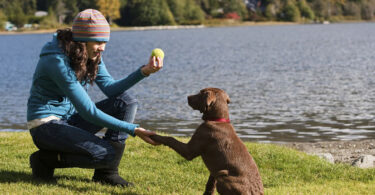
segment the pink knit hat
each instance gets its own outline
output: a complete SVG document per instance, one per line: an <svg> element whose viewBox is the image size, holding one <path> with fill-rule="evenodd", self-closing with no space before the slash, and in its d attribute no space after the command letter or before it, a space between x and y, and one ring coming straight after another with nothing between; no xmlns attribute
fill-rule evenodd
<svg viewBox="0 0 375 195"><path fill-rule="evenodd" d="M110 28L108 23L104 16L99 11L92 9L87 9L77 14L73 22L72 33L73 31L73 40L75 41L88 42L90 41L99 42L99 41L108 42L110 37Z"/></svg>

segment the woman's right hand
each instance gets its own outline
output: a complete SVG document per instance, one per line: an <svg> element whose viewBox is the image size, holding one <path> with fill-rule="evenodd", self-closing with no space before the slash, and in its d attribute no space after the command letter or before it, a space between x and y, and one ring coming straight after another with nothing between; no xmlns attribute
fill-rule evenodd
<svg viewBox="0 0 375 195"><path fill-rule="evenodd" d="M137 128L135 128L135 135L139 137L144 141L147 143L151 144L152 145L160 145L160 143L154 141L148 136L155 135L156 135L156 133L151 131L149 131L143 128L139 127Z"/></svg>
<svg viewBox="0 0 375 195"><path fill-rule="evenodd" d="M147 64L141 68L142 73L147 76L160 70L163 66L163 58L160 57L150 56L148 64Z"/></svg>

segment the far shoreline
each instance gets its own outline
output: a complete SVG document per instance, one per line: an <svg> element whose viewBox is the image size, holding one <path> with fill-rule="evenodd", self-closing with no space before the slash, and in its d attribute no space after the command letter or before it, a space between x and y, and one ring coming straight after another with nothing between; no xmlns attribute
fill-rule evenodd
<svg viewBox="0 0 375 195"><path fill-rule="evenodd" d="M158 30L164 30L187 29L208 28L221 27L228 27L251 26L273 26L296 25L311 24L309 23L284 22L277 22L273 21L265 22L252 22L254 21L239 22L231 20L227 20L220 23L209 23L197 25L179 25L147 26L143 26L121 27L111 27L111 32L124 31L135 31ZM52 29L40 29L30 30L8 31L0 31L0 35L16 35L21 34L19 35L26 34L47 34L56 32L57 29L68 28L63 26L60 28Z"/></svg>
<svg viewBox="0 0 375 195"><path fill-rule="evenodd" d="M254 26L275 26L298 25L312 25L316 24L325 25L322 23L313 23L291 22L269 21L260 22L250 21L240 22L233 20L227 20L217 23L213 22L213 23L208 22L208 23L197 25L170 25L150 26L146 26L116 27L111 27L111 32L126 31L135 31L158 30L166 30L187 29L207 28L224 27L231 27ZM48 34L56 32L57 29L63 29L68 27L63 26L55 29L35 29L31 30L9 31L0 31L0 35L13 35L34 34ZM343 21L328 23L331 24L335 24L356 23L373 23L373 21L358 21L354 20L352 21Z"/></svg>

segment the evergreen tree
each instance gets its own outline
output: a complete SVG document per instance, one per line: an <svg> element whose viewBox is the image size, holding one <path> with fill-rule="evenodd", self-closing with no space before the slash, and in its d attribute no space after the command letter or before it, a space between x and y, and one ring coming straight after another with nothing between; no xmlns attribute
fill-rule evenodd
<svg viewBox="0 0 375 195"><path fill-rule="evenodd" d="M65 23L72 23L76 15L78 14L79 10L79 9L77 5L77 0L65 0L65 4L67 12L66 10L65 15L66 13Z"/></svg>
<svg viewBox="0 0 375 195"><path fill-rule="evenodd" d="M21 0L20 3L21 1L21 6L23 10L23 13L26 15L34 15L34 14L36 11L36 0Z"/></svg>
<svg viewBox="0 0 375 195"><path fill-rule="evenodd" d="M300 20L300 16L301 16L300 12L298 8L295 4L294 0L287 0L283 9L282 10L282 15L281 19L287 21L298 22Z"/></svg>
<svg viewBox="0 0 375 195"><path fill-rule="evenodd" d="M6 6L8 4L7 1L8 0L0 0L0 10L3 10Z"/></svg>
<svg viewBox="0 0 375 195"><path fill-rule="evenodd" d="M185 10L184 9L186 2L186 0L167 0L167 3L174 17L176 23L182 24L185 19L184 14Z"/></svg>
<svg viewBox="0 0 375 195"><path fill-rule="evenodd" d="M297 4L299 9L301 13L301 16L306 18L309 19L313 20L315 16L314 13L311 8L307 3L305 0L299 0Z"/></svg>
<svg viewBox="0 0 375 195"><path fill-rule="evenodd" d="M56 5L54 10L58 21L60 25L61 24L64 22L66 15L67 10L66 5L66 3L62 0L57 0Z"/></svg>
<svg viewBox="0 0 375 195"><path fill-rule="evenodd" d="M37 0L37 5L36 3L37 7L37 10L44 11L48 11L48 9L50 5L51 0Z"/></svg>
<svg viewBox="0 0 375 195"><path fill-rule="evenodd" d="M204 19L204 13L203 11L194 1L186 0L185 7L184 15L185 23L189 23L190 22L188 21L193 22L191 21L201 23ZM187 21L189 22L186 22Z"/></svg>
<svg viewBox="0 0 375 195"><path fill-rule="evenodd" d="M263 1L262 4L263 5L265 6L265 10L264 15L267 19L272 20L276 20L278 15L280 14L282 8L282 4L281 0L266 0L268 1Z"/></svg>
<svg viewBox="0 0 375 195"><path fill-rule="evenodd" d="M132 26L139 26L162 25L171 25L175 24L172 12L170 10L165 0L128 0L127 5L122 13L124 13L123 18L124 16L124 24Z"/></svg>
<svg viewBox="0 0 375 195"><path fill-rule="evenodd" d="M207 15L213 16L218 9L221 8L220 5L220 1L216 0L196 0L197 3L205 13ZM175 0L177 1L179 0Z"/></svg>
<svg viewBox="0 0 375 195"><path fill-rule="evenodd" d="M344 7L343 10L344 10L343 12L344 16L350 17L348 18L350 19L360 19L361 17L361 8L359 4L360 3L351 2L347 2Z"/></svg>
<svg viewBox="0 0 375 195"><path fill-rule="evenodd" d="M375 0L366 0L368 1L364 1L361 5L361 18L365 20L372 20L374 18L375 8Z"/></svg>
<svg viewBox="0 0 375 195"><path fill-rule="evenodd" d="M98 9L97 4L96 5L97 0L78 0L77 2L77 6L80 11L82 11L86 9Z"/></svg>
<svg viewBox="0 0 375 195"><path fill-rule="evenodd" d="M9 21L13 23L18 27L23 27L23 25L27 23L28 19L28 18L25 14L22 8L22 3L18 1L13 1L10 5L9 4L5 10L6 10L6 14Z"/></svg>
<svg viewBox="0 0 375 195"><path fill-rule="evenodd" d="M4 29L5 23L7 21L7 17L6 16L3 12L1 8L0 11L0 31Z"/></svg>
<svg viewBox="0 0 375 195"><path fill-rule="evenodd" d="M326 6L327 4L325 0L314 0L312 3L312 5L315 15L322 20L323 19L327 17L327 6Z"/></svg>
<svg viewBox="0 0 375 195"><path fill-rule="evenodd" d="M96 4L99 10L107 19L110 25L112 22L115 18L116 19L120 18L120 11L121 5L119 0L98 0Z"/></svg>
<svg viewBox="0 0 375 195"><path fill-rule="evenodd" d="M44 17L43 19L40 23L40 27L46 29L55 28L59 28L59 22L57 18L58 18L55 13L54 9L51 6L48 10L48 16Z"/></svg>
<svg viewBox="0 0 375 195"><path fill-rule="evenodd" d="M204 19L204 13L202 9L194 2L196 1L186 0L167 0L167 3L173 15L176 22L176 23L181 24L201 23Z"/></svg>

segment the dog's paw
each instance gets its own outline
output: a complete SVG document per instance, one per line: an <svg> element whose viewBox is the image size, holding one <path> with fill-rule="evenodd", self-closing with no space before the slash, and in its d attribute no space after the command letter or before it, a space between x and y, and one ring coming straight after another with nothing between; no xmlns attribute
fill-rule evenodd
<svg viewBox="0 0 375 195"><path fill-rule="evenodd" d="M154 141L159 143L163 143L163 139L164 140L162 136L158 135L151 135L150 138Z"/></svg>

